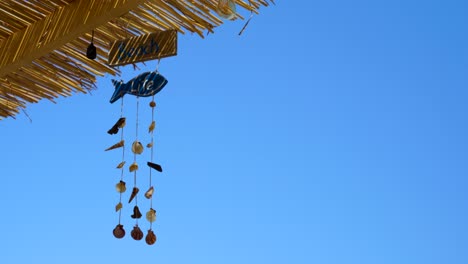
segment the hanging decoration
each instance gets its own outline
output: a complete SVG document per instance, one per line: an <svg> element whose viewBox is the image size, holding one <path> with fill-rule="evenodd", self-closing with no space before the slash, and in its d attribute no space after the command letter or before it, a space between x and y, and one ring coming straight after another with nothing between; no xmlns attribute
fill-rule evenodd
<svg viewBox="0 0 468 264"><path fill-rule="evenodd" d="M117 149L122 149L122 159L117 166L120 171L120 178L115 188L119 194L119 201L115 207L115 211L119 213L118 222L113 231L114 236L119 239L125 237L125 231L121 216L126 208L125 203L122 202L123 196L127 189L127 185L124 179L127 172L133 176L133 185L129 188L131 191L128 197L129 213L130 219L134 220L133 228L130 233L133 240L142 240L144 236L147 244L152 246L156 241L156 236L153 230L153 224L156 220L156 211L153 207L153 197L155 190L152 177L153 169L162 173L162 166L154 162L154 133L156 126L154 115L156 104L154 98L169 82L158 72L160 59L156 70L142 73L126 82L113 80L114 91L110 99L111 104L121 99L121 113L119 118L116 122L107 132L111 135L116 135L120 132L120 141L105 149L107 151ZM177 34L175 30L168 30L120 40L112 43L109 52L109 65L114 66L136 63L152 59L177 55ZM124 98L126 94L136 97L135 138L125 141L124 136L124 128L128 120L124 115ZM149 143L143 144L141 138L139 109L141 100L147 97L152 98L149 104L152 114L146 130L150 137ZM140 227L143 224L139 222L143 215L142 211L144 199L140 199L142 191L141 181L142 165L146 161L149 171L148 187L144 187L144 196L149 202L148 210L143 210L146 219L149 223L149 228L146 237ZM131 142L130 148L133 160L129 163L125 159L125 150L126 142ZM145 160L145 155L150 156ZM145 146L149 150L145 152Z"/></svg>
<svg viewBox="0 0 468 264"><path fill-rule="evenodd" d="M87 49L86 55L88 59L94 60L97 56L97 51L96 46L95 48L93 41L94 43L94 29L92 32L92 37L91 42Z"/></svg>
<svg viewBox="0 0 468 264"><path fill-rule="evenodd" d="M124 129L127 119L123 115L123 109L124 103L123 99L126 94L136 96L135 138L131 146L131 151L133 154L133 161L128 167L128 172L133 174L133 185L128 200L128 204L133 204L132 214L130 216L135 222L131 233L131 237L136 240L141 240L144 236L139 224L139 220L143 215L140 210L138 197L140 192L138 177L140 157L144 154L144 146L139 138L139 112L140 98L153 96L150 104L152 116L148 128L148 132L151 138L149 143L145 146L150 150L150 158L147 162L149 169L149 185L147 190L144 194L145 198L151 201L145 216L150 225L145 240L147 244L151 245L156 242L156 236L151 225L156 221L156 211L153 207L153 201L154 187L152 184L152 169L162 173L161 165L154 163L154 133L156 126L154 115L156 104L153 97L164 88L168 81L157 71L147 72L141 74L127 82L112 80L115 90L110 99L111 104L121 99L121 114L117 122L106 132L111 135L120 134L120 141L106 149L106 151L122 148L122 159L116 168L120 170L120 180L116 185L116 189L119 194L119 201L115 207L115 211L119 213L118 222L113 231L114 236L119 239L125 237L125 231L124 226L121 221L122 210L124 206L122 202L122 196L127 190L126 182L124 181L125 163L125 148Z"/></svg>
<svg viewBox="0 0 468 264"><path fill-rule="evenodd" d="M231 20L235 19L236 15L236 5L234 0L219 0L217 6L217 12L221 17L226 19Z"/></svg>

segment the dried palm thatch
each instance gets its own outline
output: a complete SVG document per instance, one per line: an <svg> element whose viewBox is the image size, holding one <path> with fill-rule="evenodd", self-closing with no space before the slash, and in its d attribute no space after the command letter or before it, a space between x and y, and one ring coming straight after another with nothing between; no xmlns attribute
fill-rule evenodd
<svg viewBox="0 0 468 264"><path fill-rule="evenodd" d="M96 77L108 74L115 75L119 70L107 65L107 55L110 43L120 39L170 29L174 29L181 33L189 32L196 33L202 37L206 31L211 32L223 22L217 15L218 0L48 0L1 0L0 5L0 119L10 116L13 117L29 103L35 103L42 99L48 99L52 101L60 96L70 96L78 91L84 93L95 88ZM268 6L267 0L235 0L237 5L257 14L260 6ZM99 52L95 61L89 59L84 55L94 29L94 44ZM238 13L235 18L244 19Z"/></svg>

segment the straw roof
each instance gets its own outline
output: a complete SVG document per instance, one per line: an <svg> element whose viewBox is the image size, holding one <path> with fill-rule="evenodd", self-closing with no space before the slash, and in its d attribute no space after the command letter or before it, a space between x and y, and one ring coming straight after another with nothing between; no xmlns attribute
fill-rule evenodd
<svg viewBox="0 0 468 264"><path fill-rule="evenodd" d="M119 73L117 69L107 65L107 56L110 43L116 40L169 29L176 29L179 33L192 32L202 37L207 31L211 32L223 22L217 14L218 0L50 0L0 0L0 119L15 115L29 103L35 103L42 99L53 99L62 96L70 96L78 91L84 93L95 88L94 84L97 76ZM267 0L235 0L237 6L257 14L260 6L268 6ZM85 52L94 31L94 42L99 56L94 60L87 59ZM244 19L238 13L237 18Z"/></svg>

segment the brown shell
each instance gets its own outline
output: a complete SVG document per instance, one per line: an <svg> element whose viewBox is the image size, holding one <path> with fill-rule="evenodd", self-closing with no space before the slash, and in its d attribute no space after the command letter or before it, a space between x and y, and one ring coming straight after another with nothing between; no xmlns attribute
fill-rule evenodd
<svg viewBox="0 0 468 264"><path fill-rule="evenodd" d="M134 206L133 213L131 216L133 219L138 219L142 217L142 215L138 207L139 206Z"/></svg>
<svg viewBox="0 0 468 264"><path fill-rule="evenodd" d="M117 212L124 207L123 206L123 205L120 201L115 207L115 211Z"/></svg>
<svg viewBox="0 0 468 264"><path fill-rule="evenodd" d="M148 129L149 134L150 133L154 131L156 125L155 121L152 121Z"/></svg>
<svg viewBox="0 0 468 264"><path fill-rule="evenodd" d="M157 104L153 101L151 101L149 105L150 105L150 107L154 108L156 105Z"/></svg>
<svg viewBox="0 0 468 264"><path fill-rule="evenodd" d="M122 162L118 164L116 168L119 169L123 168L126 162L124 161L122 161Z"/></svg>
<svg viewBox="0 0 468 264"><path fill-rule="evenodd" d="M153 245L156 241L157 240L156 236L151 229L149 229L147 234L145 240L148 245Z"/></svg>
<svg viewBox="0 0 468 264"><path fill-rule="evenodd" d="M131 237L136 240L140 240L142 239L144 235L140 228L136 225L131 232Z"/></svg>
<svg viewBox="0 0 468 264"><path fill-rule="evenodd" d="M132 203L130 202L135 198L139 191L140 190L136 187L133 187L131 195L129 199L128 203Z"/></svg>
<svg viewBox="0 0 468 264"><path fill-rule="evenodd" d="M125 235L125 231L123 227L123 225L119 224L114 228L113 233L114 236L119 239L124 237Z"/></svg>
<svg viewBox="0 0 468 264"><path fill-rule="evenodd" d="M132 172L138 170L138 165L135 161L134 163L131 163L133 164L129 166L129 172Z"/></svg>

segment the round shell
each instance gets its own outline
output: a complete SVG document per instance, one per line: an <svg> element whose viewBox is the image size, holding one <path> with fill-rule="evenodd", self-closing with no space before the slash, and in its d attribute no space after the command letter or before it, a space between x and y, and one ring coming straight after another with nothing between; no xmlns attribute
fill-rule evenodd
<svg viewBox="0 0 468 264"><path fill-rule="evenodd" d="M156 105L157 104L153 101L151 101L150 104L149 104L151 108L154 108Z"/></svg>
<svg viewBox="0 0 468 264"><path fill-rule="evenodd" d="M119 224L114 228L113 233L114 236L119 239L124 237L125 235L125 231L123 227L123 225Z"/></svg>
<svg viewBox="0 0 468 264"><path fill-rule="evenodd" d="M126 190L126 186L124 181L120 181L120 182L116 184L116 188L117 192L122 193L124 193Z"/></svg>
<svg viewBox="0 0 468 264"><path fill-rule="evenodd" d="M145 240L148 245L153 245L156 241L157 240L156 236L151 229L149 229L147 234Z"/></svg>
<svg viewBox="0 0 468 264"><path fill-rule="evenodd" d="M140 240L142 239L144 235L140 228L137 226L135 226L131 232L131 237L136 240Z"/></svg>
<svg viewBox="0 0 468 264"><path fill-rule="evenodd" d="M156 212L153 208L149 208L151 209L146 213L146 218L150 223L151 221L151 223L156 221Z"/></svg>
<svg viewBox="0 0 468 264"><path fill-rule="evenodd" d="M141 154L143 152L144 148L141 142L137 141L135 141L134 143L133 141L132 147L132 149L131 147L133 153L136 154Z"/></svg>
<svg viewBox="0 0 468 264"><path fill-rule="evenodd" d="M236 15L236 6L233 0L222 0L218 1L217 9L217 13L222 17L226 19L234 19Z"/></svg>

